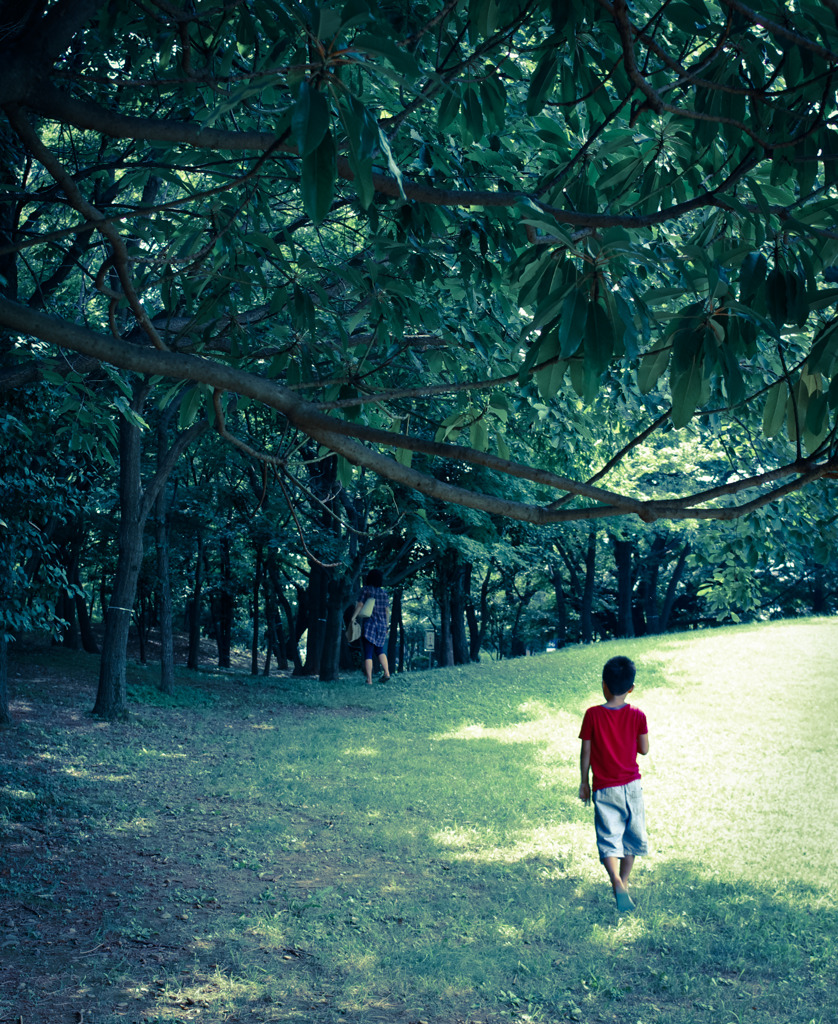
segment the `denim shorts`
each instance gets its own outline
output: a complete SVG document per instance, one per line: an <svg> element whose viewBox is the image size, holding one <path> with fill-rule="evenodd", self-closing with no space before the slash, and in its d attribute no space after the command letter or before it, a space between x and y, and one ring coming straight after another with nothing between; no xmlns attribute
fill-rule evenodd
<svg viewBox="0 0 838 1024"><path fill-rule="evenodd" d="M648 853L643 795L640 780L635 780L623 786L600 789L593 793L597 845L601 859L608 857L640 856Z"/></svg>

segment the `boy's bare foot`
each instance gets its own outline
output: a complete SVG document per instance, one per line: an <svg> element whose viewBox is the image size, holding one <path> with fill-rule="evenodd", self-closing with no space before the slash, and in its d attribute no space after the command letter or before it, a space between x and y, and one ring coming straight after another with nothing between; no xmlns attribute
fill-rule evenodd
<svg viewBox="0 0 838 1024"><path fill-rule="evenodd" d="M614 888L614 894L618 910L622 912L628 912L634 910L636 905L629 895L628 891L622 881L619 888L615 883Z"/></svg>

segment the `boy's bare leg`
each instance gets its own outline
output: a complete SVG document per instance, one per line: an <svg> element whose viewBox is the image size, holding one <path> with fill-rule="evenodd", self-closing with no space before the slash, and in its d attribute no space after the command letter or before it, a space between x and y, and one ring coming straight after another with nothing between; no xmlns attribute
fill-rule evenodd
<svg viewBox="0 0 838 1024"><path fill-rule="evenodd" d="M613 857L604 857L602 863L609 876L617 903L618 910L624 912L633 910L635 906L628 893L627 883L634 861L634 856L627 856L620 859Z"/></svg>
<svg viewBox="0 0 838 1024"><path fill-rule="evenodd" d="M614 890L623 892L627 891L626 882L622 876L622 869L623 865L628 858L624 858L621 860L615 857L606 857L601 860L608 875ZM627 879L632 865L629 865L624 878ZM633 858L630 858L633 864Z"/></svg>

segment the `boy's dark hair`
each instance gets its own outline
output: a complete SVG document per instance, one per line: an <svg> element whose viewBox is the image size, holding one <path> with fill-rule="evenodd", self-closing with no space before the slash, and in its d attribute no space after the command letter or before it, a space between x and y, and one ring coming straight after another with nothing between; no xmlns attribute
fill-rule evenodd
<svg viewBox="0 0 838 1024"><path fill-rule="evenodd" d="M377 569L372 569L367 574L365 578L365 584L372 587L379 588L383 586L383 577L381 571Z"/></svg>
<svg viewBox="0 0 838 1024"><path fill-rule="evenodd" d="M603 669L603 681L613 696L618 696L627 693L633 686L636 673L636 669L632 660L624 656L615 656L606 663Z"/></svg>

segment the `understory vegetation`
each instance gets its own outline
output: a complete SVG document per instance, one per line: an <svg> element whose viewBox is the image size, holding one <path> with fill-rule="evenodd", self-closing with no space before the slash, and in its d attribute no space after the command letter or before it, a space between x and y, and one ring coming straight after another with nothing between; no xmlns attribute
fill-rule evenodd
<svg viewBox="0 0 838 1024"><path fill-rule="evenodd" d="M356 674L327 685L307 678L179 671L173 697L159 693L153 671L132 662L128 671L129 721L107 723L87 714L96 680L96 657L35 644L13 648L9 669L14 727L0 731L0 1022L4 1024L236 1022L615 1022L619 1024L824 1024L838 1019L835 985L838 875L831 852L838 837L838 797L823 782L833 777L838 721L833 667L838 622L810 618L577 647L535 657L399 676L370 688ZM598 700L601 665L614 653L628 653L638 664L637 702L649 715L651 752L642 762L652 852L633 873L634 915L619 916L595 852L592 812L578 802L578 726L584 709Z"/></svg>

